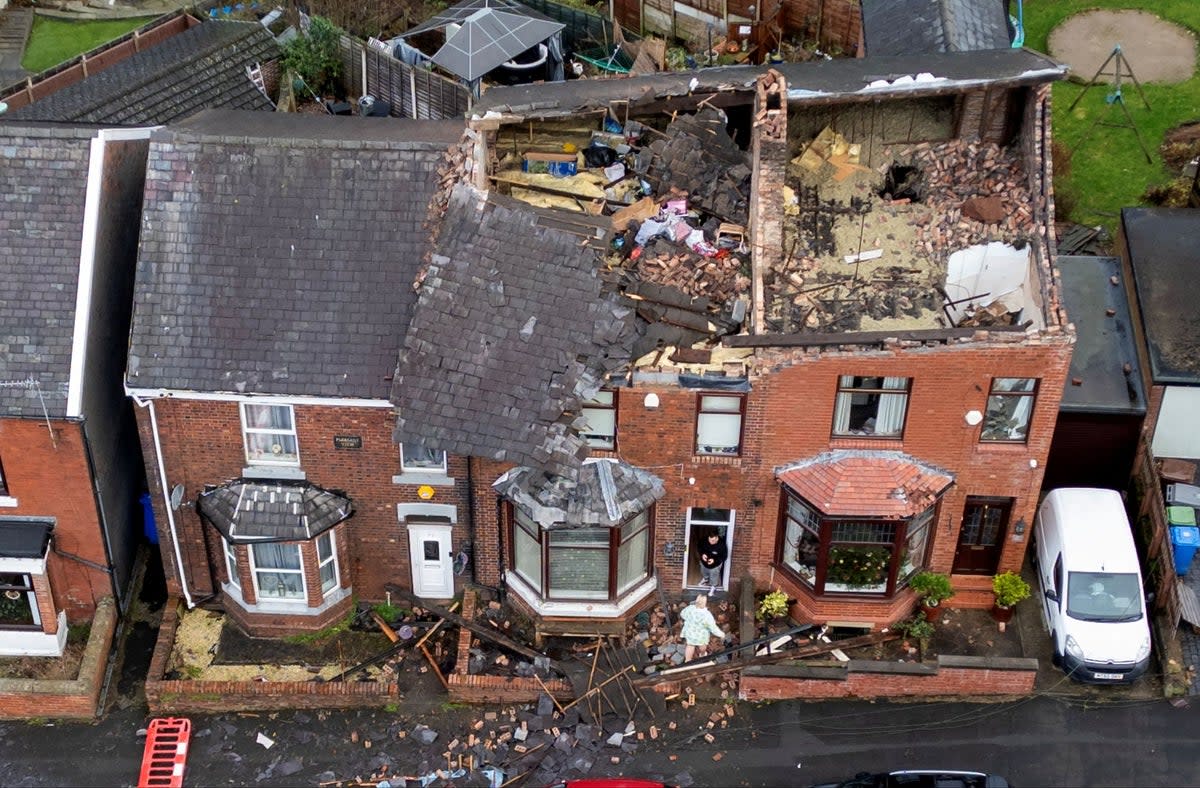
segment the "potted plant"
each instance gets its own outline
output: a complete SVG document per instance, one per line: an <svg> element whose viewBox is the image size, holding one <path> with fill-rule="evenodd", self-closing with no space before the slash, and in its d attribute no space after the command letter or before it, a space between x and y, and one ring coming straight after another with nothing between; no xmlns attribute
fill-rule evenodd
<svg viewBox="0 0 1200 788"><path fill-rule="evenodd" d="M766 593L760 601L758 606L757 617L760 621L767 621L783 617L788 613L789 601L787 594L780 589L776 590Z"/></svg>
<svg viewBox="0 0 1200 788"><path fill-rule="evenodd" d="M922 571L913 576L909 582L909 587L918 596L927 618L931 624L936 621L938 616L937 609L943 601L950 599L955 593L948 575L943 573L928 571Z"/></svg>
<svg viewBox="0 0 1200 788"><path fill-rule="evenodd" d="M995 601L992 610L993 618L1003 625L1012 619L1013 612L1012 607L1017 603L1029 597L1031 590L1029 585L1019 574L1009 571L995 575L992 582Z"/></svg>

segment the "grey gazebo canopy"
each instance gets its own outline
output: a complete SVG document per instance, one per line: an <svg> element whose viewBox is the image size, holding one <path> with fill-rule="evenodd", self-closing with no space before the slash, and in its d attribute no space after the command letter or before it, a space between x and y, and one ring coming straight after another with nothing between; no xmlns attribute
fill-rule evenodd
<svg viewBox="0 0 1200 788"><path fill-rule="evenodd" d="M354 510L350 499L339 491L332 491L304 482L280 482L261 480L240 479L207 490L199 495L197 508L201 517L209 522L231 543L305 541L313 539L351 516Z"/></svg>
<svg viewBox="0 0 1200 788"><path fill-rule="evenodd" d="M445 43L432 57L433 63L469 82L474 82L505 62L559 34L566 26L512 0L464 0L403 34L400 38L407 38L420 33L446 28L452 25L459 27L452 32L448 32ZM551 56L561 60L561 54L552 51Z"/></svg>

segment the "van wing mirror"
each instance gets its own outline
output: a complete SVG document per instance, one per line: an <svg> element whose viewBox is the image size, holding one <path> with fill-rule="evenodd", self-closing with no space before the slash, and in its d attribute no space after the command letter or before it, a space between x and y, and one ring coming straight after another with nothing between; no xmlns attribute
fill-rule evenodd
<svg viewBox="0 0 1200 788"><path fill-rule="evenodd" d="M1044 593L1046 598L1053 602L1058 603L1059 601L1059 597L1055 590L1051 589L1047 589Z"/></svg>

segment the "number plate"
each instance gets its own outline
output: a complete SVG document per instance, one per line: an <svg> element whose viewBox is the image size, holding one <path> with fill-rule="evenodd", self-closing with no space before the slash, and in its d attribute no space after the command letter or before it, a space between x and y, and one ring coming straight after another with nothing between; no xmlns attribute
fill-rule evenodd
<svg viewBox="0 0 1200 788"><path fill-rule="evenodd" d="M1124 678L1124 675L1119 673L1094 672L1094 678L1100 680L1120 680Z"/></svg>

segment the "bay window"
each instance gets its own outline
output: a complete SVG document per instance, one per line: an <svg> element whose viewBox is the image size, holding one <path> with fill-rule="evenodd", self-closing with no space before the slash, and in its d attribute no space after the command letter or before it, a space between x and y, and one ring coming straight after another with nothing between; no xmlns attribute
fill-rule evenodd
<svg viewBox="0 0 1200 788"><path fill-rule="evenodd" d="M0 574L0 629L40 629L41 623L31 576L27 573L16 573L6 572Z"/></svg>
<svg viewBox="0 0 1200 788"><path fill-rule="evenodd" d="M316 539L316 549L322 595L327 595L338 586L338 576L335 547L333 542L332 533L327 532Z"/></svg>
<svg viewBox="0 0 1200 788"><path fill-rule="evenodd" d="M868 377L845 375L839 377L832 432L835 437L900 438L903 434L911 379L902 377Z"/></svg>
<svg viewBox="0 0 1200 788"><path fill-rule="evenodd" d="M251 544L250 551L252 572L257 596L261 599L305 602L306 598L300 549L300 545L296 543Z"/></svg>
<svg viewBox="0 0 1200 788"><path fill-rule="evenodd" d="M641 512L614 527L587 527L541 526L519 507L509 503L513 571L542 599L611 601L618 598L649 577L651 569L652 521L651 510Z"/></svg>
<svg viewBox="0 0 1200 788"><path fill-rule="evenodd" d="M936 511L936 504L908 518L890 519L827 515L785 488L782 517L783 523L777 557L778 562L789 569L806 585L819 594L844 594L891 595L904 586L910 577L925 566L930 532Z"/></svg>

